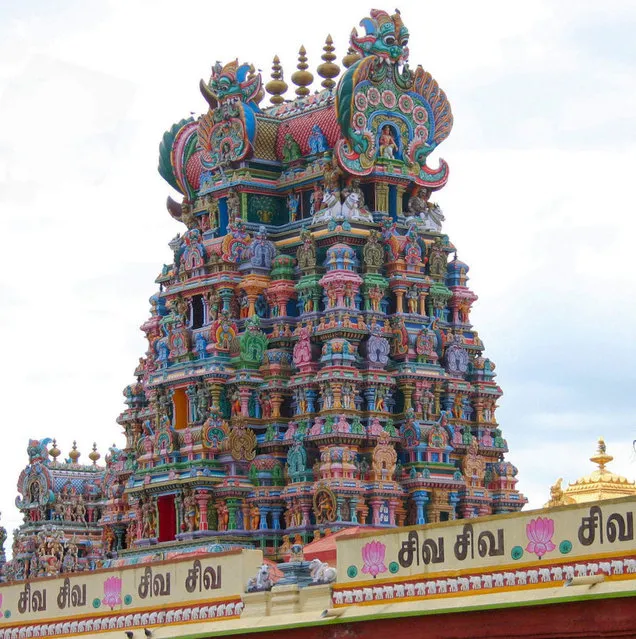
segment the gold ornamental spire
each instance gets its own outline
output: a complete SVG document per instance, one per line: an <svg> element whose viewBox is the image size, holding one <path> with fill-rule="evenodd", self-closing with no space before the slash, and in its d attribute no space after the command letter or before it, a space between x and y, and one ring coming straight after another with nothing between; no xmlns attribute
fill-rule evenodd
<svg viewBox="0 0 636 639"><path fill-rule="evenodd" d="M318 75L324 78L321 84L325 89L332 90L336 83L333 78L337 77L340 71L339 65L333 63L337 56L333 53L335 49L331 35L329 34L326 39L321 58L324 62L317 67L317 71Z"/></svg>
<svg viewBox="0 0 636 639"><path fill-rule="evenodd" d="M292 74L291 79L294 84L299 87L295 90L296 95L302 98L308 95L310 91L307 87L313 82L313 74L307 71L308 66L305 47L302 44L299 50L297 70Z"/></svg>
<svg viewBox="0 0 636 639"><path fill-rule="evenodd" d="M76 441L73 441L73 444L72 449L69 453L69 458L71 459L71 463L73 464L77 464L78 460L81 455L81 454L77 449Z"/></svg>
<svg viewBox="0 0 636 639"><path fill-rule="evenodd" d="M271 78L272 78L265 86L266 91L272 96L270 100L272 104L277 105L281 104L285 99L281 96L287 91L288 86L283 77L283 72L278 55L275 55L273 59Z"/></svg>
<svg viewBox="0 0 636 639"><path fill-rule="evenodd" d="M352 47L349 47L347 54L343 57L342 62L345 68L349 68L351 66L360 59L361 59L361 55L355 51Z"/></svg>
<svg viewBox="0 0 636 639"><path fill-rule="evenodd" d="M48 451L50 456L53 458L53 462L55 463L57 462L57 458L61 453L61 452L58 447L57 449L56 439L53 439L53 444L52 448Z"/></svg>
<svg viewBox="0 0 636 639"><path fill-rule="evenodd" d="M592 462L597 464L601 472L605 470L605 465L613 460L614 458L606 452L606 445L603 437L600 437L598 441L598 445L596 454L589 458Z"/></svg>
<svg viewBox="0 0 636 639"><path fill-rule="evenodd" d="M94 466L96 465L101 456L97 449L96 443L94 441L92 451L90 452L88 456L91 461L92 461Z"/></svg>

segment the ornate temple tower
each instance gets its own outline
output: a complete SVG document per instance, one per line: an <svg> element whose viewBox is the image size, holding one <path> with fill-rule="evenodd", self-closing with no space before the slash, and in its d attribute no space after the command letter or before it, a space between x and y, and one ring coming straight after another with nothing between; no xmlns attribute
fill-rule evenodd
<svg viewBox="0 0 636 639"><path fill-rule="evenodd" d="M111 450L103 478L100 524L104 546L111 553L133 553L159 543L215 542L217 549L253 544L276 556L291 537L308 542L316 532L355 525L396 526L516 511L527 502L515 488L517 469L503 458L508 449L494 414L501 391L494 380L495 368L469 318L476 296L468 286L468 268L443 230L444 214L430 196L445 185L450 171L444 159L433 169L426 159L451 132L453 118L447 97L427 70L407 66L409 34L400 14L374 10L361 22L365 36L353 31L341 78L329 37L319 70L323 89L312 94L304 48L292 80L297 87L293 101L282 98L287 87L277 56L267 89L273 105L264 107L262 77L250 64L217 64L200 88L209 108L202 116L179 121L166 132L160 147L159 172L181 196L180 203L168 197L167 210L185 228L169 243L175 259L157 277L159 289L150 299L150 318L142 325L149 347L135 370L136 382L125 389L126 408L118 420L126 435L125 446Z"/></svg>

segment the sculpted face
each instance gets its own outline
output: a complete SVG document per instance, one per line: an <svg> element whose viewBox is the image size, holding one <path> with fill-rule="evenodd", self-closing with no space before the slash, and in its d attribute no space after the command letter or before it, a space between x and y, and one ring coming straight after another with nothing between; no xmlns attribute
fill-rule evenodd
<svg viewBox="0 0 636 639"><path fill-rule="evenodd" d="M392 16L384 11L372 10L370 17L363 19L359 24L365 28L366 35L360 38L354 28L351 37L351 43L354 48L364 55L375 55L384 59L388 62L394 64L407 61L408 55L408 31L402 22L401 17L398 11Z"/></svg>

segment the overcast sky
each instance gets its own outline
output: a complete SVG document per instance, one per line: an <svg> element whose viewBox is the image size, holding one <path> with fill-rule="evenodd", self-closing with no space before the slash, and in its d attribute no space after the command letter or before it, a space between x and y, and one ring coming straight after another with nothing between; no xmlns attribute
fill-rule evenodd
<svg viewBox="0 0 636 639"><path fill-rule="evenodd" d="M182 228L166 213L164 202L171 189L156 172L160 136L177 120L206 110L197 85L215 62L238 58L263 70L266 82L274 53L280 55L288 80L295 67L298 47L305 44L312 70L317 66L326 34L332 33L339 58L345 53L349 32L372 7L366 2L140 2L0 1L0 235L5 252L0 277L2 444L0 508L7 529L20 523L14 504L16 479L26 463L27 437L54 437L66 457L75 438L85 463L94 440L103 456L111 443L124 443L115 419L124 406L122 392L146 346L139 326L146 318L156 275L172 255L166 243ZM448 1L443 3L403 2L400 9L411 34L411 65L422 64L447 92L455 115L454 131L438 151L452 168L448 185L436 196L446 215L445 229L470 269L470 285L479 296L472 316L504 392L497 415L510 449L508 459L519 467L520 487L535 508L547 501L550 485L560 476L570 481L593 469L589 460L599 435L605 435L615 471L634 479L636 467L630 441L636 438L633 244L636 234L634 184L636 161L636 6L631 0L528 2Z"/></svg>

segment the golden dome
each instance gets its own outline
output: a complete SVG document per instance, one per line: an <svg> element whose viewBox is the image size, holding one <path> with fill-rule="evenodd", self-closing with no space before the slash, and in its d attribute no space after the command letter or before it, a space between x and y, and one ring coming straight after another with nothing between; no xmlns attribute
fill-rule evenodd
<svg viewBox="0 0 636 639"><path fill-rule="evenodd" d="M551 488L551 498L545 507L598 501L613 498L636 495L636 483L622 476L612 473L604 467L614 459L607 453L604 438L599 438L596 454L590 457L590 461L597 464L598 468L588 475L584 476L569 484L565 490L561 490L561 478Z"/></svg>

